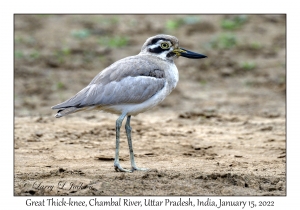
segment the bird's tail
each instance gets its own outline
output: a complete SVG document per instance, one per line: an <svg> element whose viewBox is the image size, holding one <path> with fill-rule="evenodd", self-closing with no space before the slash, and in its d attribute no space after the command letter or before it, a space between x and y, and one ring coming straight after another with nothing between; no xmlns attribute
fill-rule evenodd
<svg viewBox="0 0 300 210"><path fill-rule="evenodd" d="M70 108L65 108L61 109L56 113L55 117L58 118L62 117L66 115L74 113L80 111L84 110L86 108L80 108L72 107L68 107Z"/></svg>

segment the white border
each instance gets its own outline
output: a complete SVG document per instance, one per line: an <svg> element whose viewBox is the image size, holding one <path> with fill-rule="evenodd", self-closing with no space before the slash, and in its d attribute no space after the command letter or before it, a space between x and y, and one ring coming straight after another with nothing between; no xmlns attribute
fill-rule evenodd
<svg viewBox="0 0 300 210"><path fill-rule="evenodd" d="M288 163L287 197L264 197L263 200L271 199L276 201L276 205L275 209L279 209L290 206L298 206L298 194L300 185L298 180L299 164L299 127L298 120L300 107L299 92L299 53L299 18L298 4L290 3L291 2L254 0L243 3L239 0L231 1L187 1L153 0L145 2L141 1L73 1L59 1L55 0L49 1L35 1L31 0L23 1L19 0L1 4L1 28L0 32L1 36L1 71L1 102L2 117L1 130L4 134L1 139L1 187L0 191L1 197L1 206L6 207L26 207L25 204L26 197L13 197L13 154L12 150L13 146L13 49L13 13L123 13L185 13L209 14L228 13L287 13L287 103L287 148L288 152L287 157ZM259 197L249 197L252 201L262 199ZM234 197L237 199L248 199L248 197ZM220 197L212 197L217 200ZM139 197L130 197L133 198L139 199ZM228 197L229 201L233 197Z"/></svg>

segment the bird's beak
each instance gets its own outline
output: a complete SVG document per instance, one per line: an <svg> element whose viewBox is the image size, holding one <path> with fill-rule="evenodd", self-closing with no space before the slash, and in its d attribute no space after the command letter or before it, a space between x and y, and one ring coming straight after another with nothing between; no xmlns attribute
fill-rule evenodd
<svg viewBox="0 0 300 210"><path fill-rule="evenodd" d="M187 58L196 59L206 58L207 56L197 53L187 50L183 48L176 48L178 49L174 49L173 52L178 56L182 56Z"/></svg>

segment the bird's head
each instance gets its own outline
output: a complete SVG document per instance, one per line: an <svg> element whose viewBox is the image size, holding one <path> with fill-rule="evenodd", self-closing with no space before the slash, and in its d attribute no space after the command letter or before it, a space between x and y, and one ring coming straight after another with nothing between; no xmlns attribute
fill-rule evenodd
<svg viewBox="0 0 300 210"><path fill-rule="evenodd" d="M150 54L159 57L164 60L174 60L174 59L179 57L180 56L193 59L197 59L206 58L207 56L187 50L183 48L179 47L179 42L177 38L173 36L161 34L148 38L142 47L140 55L141 54Z"/></svg>

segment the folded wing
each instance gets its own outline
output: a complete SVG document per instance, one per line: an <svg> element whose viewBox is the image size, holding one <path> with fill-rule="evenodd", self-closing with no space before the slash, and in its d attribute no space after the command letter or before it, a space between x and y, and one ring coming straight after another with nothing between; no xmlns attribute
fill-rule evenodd
<svg viewBox="0 0 300 210"><path fill-rule="evenodd" d="M142 57L138 57L134 56L123 59L113 64L101 72L92 80L90 84L79 92L73 97L62 103L52 107L52 109L62 109L57 112L62 116L94 106L104 107L109 105L130 104L136 104L141 103L149 99L165 86L166 81L164 71L155 63Z"/></svg>

